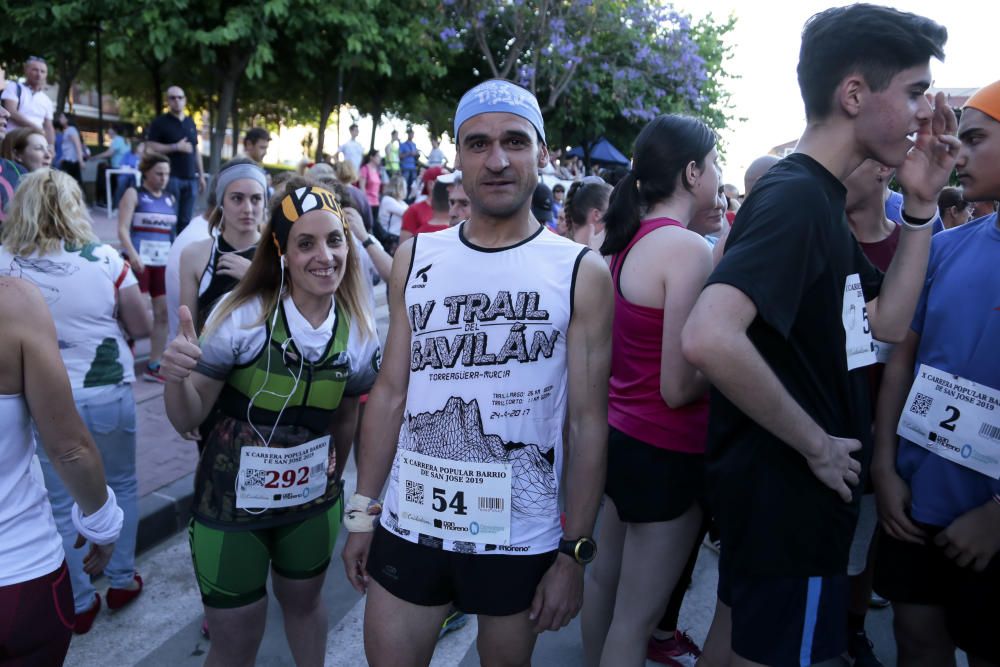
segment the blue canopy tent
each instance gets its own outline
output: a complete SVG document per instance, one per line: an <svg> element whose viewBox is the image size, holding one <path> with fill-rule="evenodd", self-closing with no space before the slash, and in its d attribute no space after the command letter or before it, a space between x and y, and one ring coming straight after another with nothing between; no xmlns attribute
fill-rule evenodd
<svg viewBox="0 0 1000 667"><path fill-rule="evenodd" d="M630 164L630 160L626 157L604 137L601 137L595 141L588 145L590 161L605 164L613 164L627 166ZM577 146L566 153L566 155L578 157L584 159L584 146Z"/></svg>

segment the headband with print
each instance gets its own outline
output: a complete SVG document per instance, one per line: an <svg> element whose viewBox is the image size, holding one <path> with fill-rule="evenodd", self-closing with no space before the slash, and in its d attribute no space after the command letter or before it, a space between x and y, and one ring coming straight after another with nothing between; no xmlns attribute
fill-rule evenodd
<svg viewBox="0 0 1000 667"><path fill-rule="evenodd" d="M326 189L306 185L287 194L282 200L272 219L272 236L280 255L284 252L292 224L299 220L301 216L312 211L323 210L333 213L347 230L347 224L344 214L334 194Z"/></svg>

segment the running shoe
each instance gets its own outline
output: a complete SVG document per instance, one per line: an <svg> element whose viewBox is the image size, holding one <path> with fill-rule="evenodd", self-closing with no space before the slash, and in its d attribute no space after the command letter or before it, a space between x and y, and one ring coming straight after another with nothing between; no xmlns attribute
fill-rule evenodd
<svg viewBox="0 0 1000 667"><path fill-rule="evenodd" d="M135 600L141 593L143 589L143 581L140 575L134 573L134 580L137 584L136 589L131 589L109 588L106 594L106 600L108 608L112 610L116 610L121 608Z"/></svg>
<svg viewBox="0 0 1000 667"><path fill-rule="evenodd" d="M160 364L158 362L155 366L148 363L142 374L143 379L150 382L154 382L164 384L166 380L160 373Z"/></svg>
<svg viewBox="0 0 1000 667"><path fill-rule="evenodd" d="M869 606L876 609L882 609L887 607L891 605L891 602L887 599L875 593L873 591L870 597Z"/></svg>
<svg viewBox="0 0 1000 667"><path fill-rule="evenodd" d="M90 608L82 612L76 612L75 617L73 630L74 634L81 635L89 632L101 608L101 599L99 594L95 593L95 597L94 602Z"/></svg>
<svg viewBox="0 0 1000 667"><path fill-rule="evenodd" d="M465 626L468 621L468 616L452 606L441 627L438 638L439 640L449 633L457 630Z"/></svg>
<svg viewBox="0 0 1000 667"><path fill-rule="evenodd" d="M676 629L674 635L662 641L651 636L647 648L647 659L671 667L693 667L701 654L701 650L688 634Z"/></svg>
<svg viewBox="0 0 1000 667"><path fill-rule="evenodd" d="M853 667L884 667L883 663L874 655L873 644L869 639L863 629L861 632L850 635L848 639L848 647L846 652L841 656Z"/></svg>

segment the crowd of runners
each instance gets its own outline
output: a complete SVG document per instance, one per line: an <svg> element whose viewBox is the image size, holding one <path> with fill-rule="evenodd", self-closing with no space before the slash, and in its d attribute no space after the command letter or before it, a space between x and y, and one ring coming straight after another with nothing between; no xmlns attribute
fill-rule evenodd
<svg viewBox="0 0 1000 667"><path fill-rule="evenodd" d="M537 637L581 617L583 660L587 666L702 665L880 665L864 627L871 601L892 603L898 665L954 666L957 647L974 667L1000 666L1000 280L993 264L1000 256L1000 81L983 86L958 110L930 94L932 59L943 59L947 31L927 18L870 4L819 12L804 26L797 72L808 123L792 154L753 162L742 191L722 183L716 133L699 118L667 114L650 121L635 138L630 169L544 186L539 173L553 173L543 116L532 93L503 79L483 81L458 100L454 116L454 171L435 143L422 172L412 135L380 152L341 146L342 160L272 177L260 166L270 137L256 128L245 137L246 154L206 178L182 89L170 88L169 111L151 125L138 166L142 181L121 194L117 250L97 241L74 169L50 169L51 111L34 98L41 58L28 60L26 84L6 85L0 116L7 192L0 240L0 414L0 665L62 665L73 633L86 633L103 605L91 578L104 571L110 585L103 604L118 610L140 597L144 582L135 569L136 511L133 339L152 337L146 379L164 382L164 410L172 426L200 449L189 534L194 578L204 604L209 665L253 665L264 632L270 579L295 665L322 665L329 624L320 591L327 576L344 576L366 599L363 640L370 665L428 665L440 635L476 614L482 665L528 666ZM679 612L703 543L720 550L718 600L704 647L690 641ZM379 343L374 290L387 289L390 325ZM344 488L342 473L354 456L357 488ZM194 216L199 191L206 189L208 208ZM341 553L333 553L341 526L349 533Z"/></svg>

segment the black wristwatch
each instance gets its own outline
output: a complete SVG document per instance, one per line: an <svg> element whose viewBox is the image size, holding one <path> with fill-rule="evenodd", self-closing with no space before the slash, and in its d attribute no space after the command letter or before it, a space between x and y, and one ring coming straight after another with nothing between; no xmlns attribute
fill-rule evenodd
<svg viewBox="0 0 1000 667"><path fill-rule="evenodd" d="M596 556L597 550L597 546L595 541L588 537L582 537L576 540L560 539L559 546L559 551L572 557L577 562L582 565L586 565L593 561Z"/></svg>
<svg viewBox="0 0 1000 667"><path fill-rule="evenodd" d="M363 248L367 249L369 246L373 245L376 241L375 237L369 234L366 238L362 243Z"/></svg>

